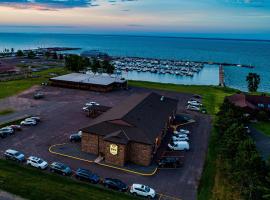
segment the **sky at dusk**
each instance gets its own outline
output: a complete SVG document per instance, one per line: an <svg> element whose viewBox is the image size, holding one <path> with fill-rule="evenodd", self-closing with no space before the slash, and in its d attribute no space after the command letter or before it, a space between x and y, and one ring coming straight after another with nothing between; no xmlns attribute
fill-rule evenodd
<svg viewBox="0 0 270 200"><path fill-rule="evenodd" d="M83 33L106 34L123 34L146 35L169 36L189 36L230 37L258 39L270 39L270 0L8 0L0 1L0 32L26 32L49 33Z"/></svg>

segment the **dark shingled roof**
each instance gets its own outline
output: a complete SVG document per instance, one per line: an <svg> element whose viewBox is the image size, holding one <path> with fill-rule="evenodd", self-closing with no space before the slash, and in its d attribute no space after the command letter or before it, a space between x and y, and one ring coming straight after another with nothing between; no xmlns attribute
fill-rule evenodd
<svg viewBox="0 0 270 200"><path fill-rule="evenodd" d="M163 129L165 124L174 111L176 111L177 107L178 100L161 96L161 95L154 93L148 93L142 94L133 95L124 101L119 105L113 108L107 112L102 116L97 119L88 127L81 130L87 133L97 134L103 136L105 140L117 143L121 143L125 144L130 141L134 141L147 144L154 144L156 137L160 134Z"/></svg>
<svg viewBox="0 0 270 200"><path fill-rule="evenodd" d="M235 94L231 96L227 97L229 101L235 105L236 106L243 108L247 108L254 109L254 110L258 108L258 104L263 104L267 106L266 109L269 109L268 105L270 105L270 97L268 96L254 95L250 95L242 93L238 94Z"/></svg>

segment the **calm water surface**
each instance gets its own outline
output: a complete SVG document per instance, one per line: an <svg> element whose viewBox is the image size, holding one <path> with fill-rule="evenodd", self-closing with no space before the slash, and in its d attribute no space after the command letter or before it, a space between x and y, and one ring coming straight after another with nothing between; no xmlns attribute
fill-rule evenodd
<svg viewBox="0 0 270 200"><path fill-rule="evenodd" d="M23 49L58 46L63 47L79 47L85 50L97 49L101 51L106 52L114 56L133 56L155 58L186 60L199 61L209 61L224 62L240 64L255 65L256 69L249 69L233 67L225 67L225 81L228 86L243 90L246 90L246 84L245 77L250 72L255 72L261 75L261 84L259 90L270 92L270 42L264 41L219 40L205 39L165 38L167 37L147 37L125 36L86 35L54 34L10 34L2 33L0 36L0 49L8 48ZM192 78L188 77L183 77L172 75L162 75L147 73L141 73L131 72L122 75L133 80L142 80L181 84L197 84L214 85L218 84L218 70L217 66L206 66L201 72Z"/></svg>

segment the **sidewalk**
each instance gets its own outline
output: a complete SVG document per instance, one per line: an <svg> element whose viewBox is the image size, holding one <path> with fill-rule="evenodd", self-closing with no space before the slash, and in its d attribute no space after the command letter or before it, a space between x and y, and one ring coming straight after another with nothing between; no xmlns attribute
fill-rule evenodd
<svg viewBox="0 0 270 200"><path fill-rule="evenodd" d="M65 143L63 144L59 144L53 145L49 148L49 152L58 155L71 158L72 159L74 159L92 163L102 166L111 168L119 170L126 172L144 176L151 176L155 174L157 170L157 166L153 164L149 166L146 167L137 165L130 163L122 167L117 166L105 163L106 162L102 161L99 163L94 163L94 160L98 157L95 155L84 152L81 151L81 147L80 144L72 143Z"/></svg>

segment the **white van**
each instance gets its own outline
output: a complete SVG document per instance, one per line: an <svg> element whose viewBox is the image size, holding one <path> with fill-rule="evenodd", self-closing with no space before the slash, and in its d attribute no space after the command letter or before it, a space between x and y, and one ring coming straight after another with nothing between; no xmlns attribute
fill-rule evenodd
<svg viewBox="0 0 270 200"><path fill-rule="evenodd" d="M190 149L189 144L187 141L174 141L170 143L169 142L168 147L172 150L178 150L176 151L184 150L188 150Z"/></svg>

